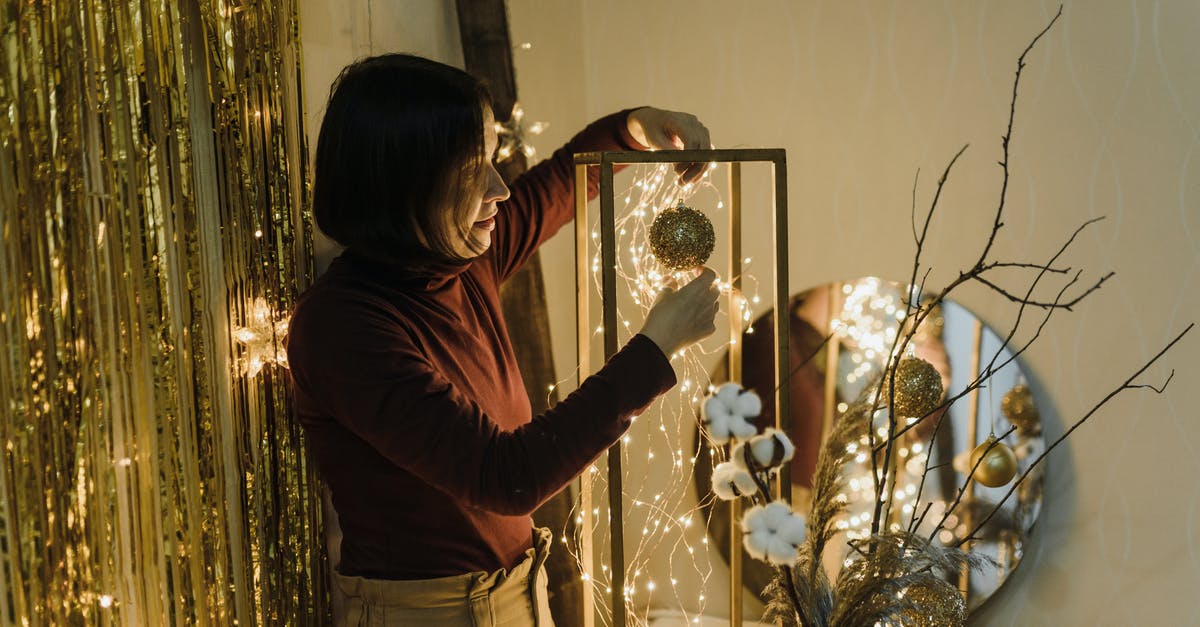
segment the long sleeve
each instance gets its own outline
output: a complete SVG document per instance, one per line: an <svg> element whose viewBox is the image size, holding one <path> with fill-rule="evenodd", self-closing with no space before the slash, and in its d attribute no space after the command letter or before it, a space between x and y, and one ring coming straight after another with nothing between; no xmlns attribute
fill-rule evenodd
<svg viewBox="0 0 1200 627"><path fill-rule="evenodd" d="M629 133L626 122L629 110L625 110L597 120L575 136L548 159L538 164L516 180L511 187L511 197L501 205L493 243L500 280L506 279L520 269L538 247L574 218L574 196L575 168L572 155L583 152L645 149ZM588 179L588 199L595 198L598 193L599 168L590 168Z"/></svg>
<svg viewBox="0 0 1200 627"><path fill-rule="evenodd" d="M630 417L643 410L654 398L674 385L676 379L667 359L651 340L637 335L598 372L587 379L579 389L549 411L512 430L501 429L497 419L480 408L478 389L469 393L450 381L423 351L422 342L382 304L367 300L340 302L328 299L300 306L293 318L289 339L289 360L295 385L319 410L367 443L390 462L462 502L504 515L526 515L563 487L617 439L629 425Z"/></svg>

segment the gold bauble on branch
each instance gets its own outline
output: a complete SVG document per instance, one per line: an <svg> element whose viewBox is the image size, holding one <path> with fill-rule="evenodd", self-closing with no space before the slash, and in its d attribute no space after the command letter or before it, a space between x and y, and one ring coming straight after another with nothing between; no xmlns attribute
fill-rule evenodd
<svg viewBox="0 0 1200 627"><path fill-rule="evenodd" d="M900 360L897 366L895 375L896 387L894 398L894 407L896 415L908 417L922 417L933 411L943 399L943 388L941 376L933 365L922 359L915 357L907 357ZM885 374L883 397L886 402L888 378Z"/></svg>
<svg viewBox="0 0 1200 627"><path fill-rule="evenodd" d="M994 436L987 439L973 450L971 457L971 467L975 469L974 478L978 483L990 487L998 487L1008 484L1015 476L1018 468L1016 456L1010 447L1002 442L998 442ZM979 461L982 456L984 461Z"/></svg>
<svg viewBox="0 0 1200 627"><path fill-rule="evenodd" d="M915 606L900 613L899 624L908 627L959 627L965 624L967 616L967 608L961 592L954 586L941 579L934 579L927 583L913 585L904 590L903 595Z"/></svg>
<svg viewBox="0 0 1200 627"><path fill-rule="evenodd" d="M1030 389L1027 384L1020 384L1009 390L1004 396L1001 403L1001 410L1005 417L1023 434L1033 434L1040 431L1040 416Z"/></svg>
<svg viewBox="0 0 1200 627"><path fill-rule="evenodd" d="M715 242L715 235L712 223L704 214L690 207L685 206L681 200L677 206L663 210L656 216L649 230L649 243L653 254L660 264L673 271L687 270L703 264L707 261L713 250Z"/></svg>

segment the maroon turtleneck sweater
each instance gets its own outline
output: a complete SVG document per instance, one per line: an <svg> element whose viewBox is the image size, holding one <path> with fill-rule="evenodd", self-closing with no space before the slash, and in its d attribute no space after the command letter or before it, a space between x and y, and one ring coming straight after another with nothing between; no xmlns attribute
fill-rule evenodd
<svg viewBox="0 0 1200 627"><path fill-rule="evenodd" d="M566 485L621 436L633 416L676 383L669 361L652 341L639 334L573 394L534 419L500 309L499 284L518 270L540 245L574 217L574 152L640 149L628 133L624 111L594 123L514 183L510 199L500 205L490 251L471 263L423 280L403 279L385 266L348 250L301 297L292 316L287 347L297 411L320 474L330 487L343 533L340 573L381 579L421 579L513 567L531 545L531 512ZM597 182L589 179L589 195L595 196Z"/></svg>

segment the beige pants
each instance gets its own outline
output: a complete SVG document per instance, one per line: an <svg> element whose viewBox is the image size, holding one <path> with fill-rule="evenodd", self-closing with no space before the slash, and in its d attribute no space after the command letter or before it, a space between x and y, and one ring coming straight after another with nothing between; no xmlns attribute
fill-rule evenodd
<svg viewBox="0 0 1200 627"><path fill-rule="evenodd" d="M335 578L346 598L344 622L339 621L339 627L387 627L407 625L461 627L553 627L546 595L546 576L543 565L547 557L552 538L549 529L533 529L534 548L527 550L526 558L508 572L504 569L489 573L479 572L434 579L403 581L382 580L343 576L335 573Z"/></svg>

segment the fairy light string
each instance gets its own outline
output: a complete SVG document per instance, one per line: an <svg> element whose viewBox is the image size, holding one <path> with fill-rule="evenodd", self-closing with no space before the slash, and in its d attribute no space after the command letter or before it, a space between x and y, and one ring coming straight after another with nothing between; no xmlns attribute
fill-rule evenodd
<svg viewBox="0 0 1200 627"><path fill-rule="evenodd" d="M725 344L716 347L697 345L669 356L678 374L679 384L639 416L623 439L622 459L626 480L622 482L624 500L630 504L625 517L627 556L625 599L633 622L643 621L650 607L675 606L689 623L699 623L707 601L702 591L713 571L704 533L698 544L688 531L708 528L704 510L699 503L688 504L687 494L700 446L710 446L703 440L690 448L682 442L696 423L696 406L712 385L703 361L721 350ZM695 182L679 185L670 164L648 164L631 167L633 175L627 188L616 195L617 213L614 229L617 237L616 275L619 292L626 296L618 310L620 342L637 333L646 314L668 284L683 285L691 279L692 272L671 272L657 262L647 243L649 228L658 212L683 202L694 206L714 219L727 208L721 192L711 181L715 163ZM564 534L561 539L583 569L582 534L589 534L599 542L606 537L610 522L606 504L577 504L572 514L577 525L583 524L582 507L591 507L592 529L578 528L574 544ZM599 558L592 573L582 575L599 601L611 592L612 572L603 558ZM591 225L591 250L598 251L590 257L591 290L601 297L600 237L598 220ZM744 331L749 325L752 304L759 302L756 280L748 274L743 278L752 296L734 295ZM582 479L593 483L595 495L609 489L604 474L592 465ZM665 553L668 576L654 575L651 560ZM683 580L698 582L701 592L685 597L680 584ZM630 475L630 468L653 467L652 481ZM733 288L732 278L720 278L718 287L727 298ZM552 390L575 377L577 372L547 387ZM602 324L592 331L592 340L603 335ZM748 268L753 260L746 257L742 266ZM601 612L605 625L612 618ZM690 571L686 576L677 571L681 568ZM633 456L642 457L631 465Z"/></svg>
<svg viewBox="0 0 1200 627"><path fill-rule="evenodd" d="M626 543L625 598L633 624L643 624L649 609L673 606L690 623L699 623L707 602L702 592L713 573L708 534L704 531L698 543L687 531L709 526L706 512L713 496L707 493L689 505L687 489L702 447L708 447L708 464L724 461L725 449L708 441L706 434L688 451L681 443L695 425L698 402L714 388L704 364L738 338L732 337L721 343L706 342L669 356L678 373L679 384L634 420L633 428L622 438L623 497L630 506L625 515ZM617 209L614 227L618 252L614 269L621 298L617 329L622 343L638 331L646 313L668 284L682 285L692 278L691 272L671 272L656 261L647 242L649 228L658 212L681 203L696 207L716 222L727 207L720 189L711 181L715 163L693 184L677 185L671 164L633 165L631 181L616 197ZM857 348L838 371L839 385L852 398L879 373L891 351L907 313L899 288L871 277L844 285L842 313L829 324L834 335ZM836 524L849 541L868 537L875 494L869 461L870 441L866 435L854 446L855 461L846 467L848 489L837 497L847 503L846 512ZM916 507L917 484L931 452L920 441L897 448L901 470L887 488L903 515L911 515ZM573 540L564 533L559 538L583 570L582 535L588 534L600 544L606 539L610 522L607 505L597 497L593 504L576 503L572 515L577 526ZM760 303L757 278L748 272L754 259L743 258L745 292L732 294L742 333L753 333L753 308ZM593 572L581 576L598 601L604 625L610 622L605 601L611 591L612 574L605 558L597 551ZM589 266L592 292L602 298L599 219L590 224ZM598 496L609 488L605 474L595 464L583 475ZM735 282L732 277L718 277L719 289L728 298ZM886 409L876 413L873 427L886 435ZM700 592L685 597L680 581L698 582ZM665 553L667 580L650 564ZM935 500L930 507L937 520L944 513L945 503ZM583 528L583 506L591 509L592 528ZM546 387L551 391L576 377L578 371ZM650 478L630 474L644 467L654 468ZM594 340L603 335L603 325L595 326L590 337ZM837 413L847 410L846 403L838 403ZM900 522L889 522L890 528L901 529Z"/></svg>

